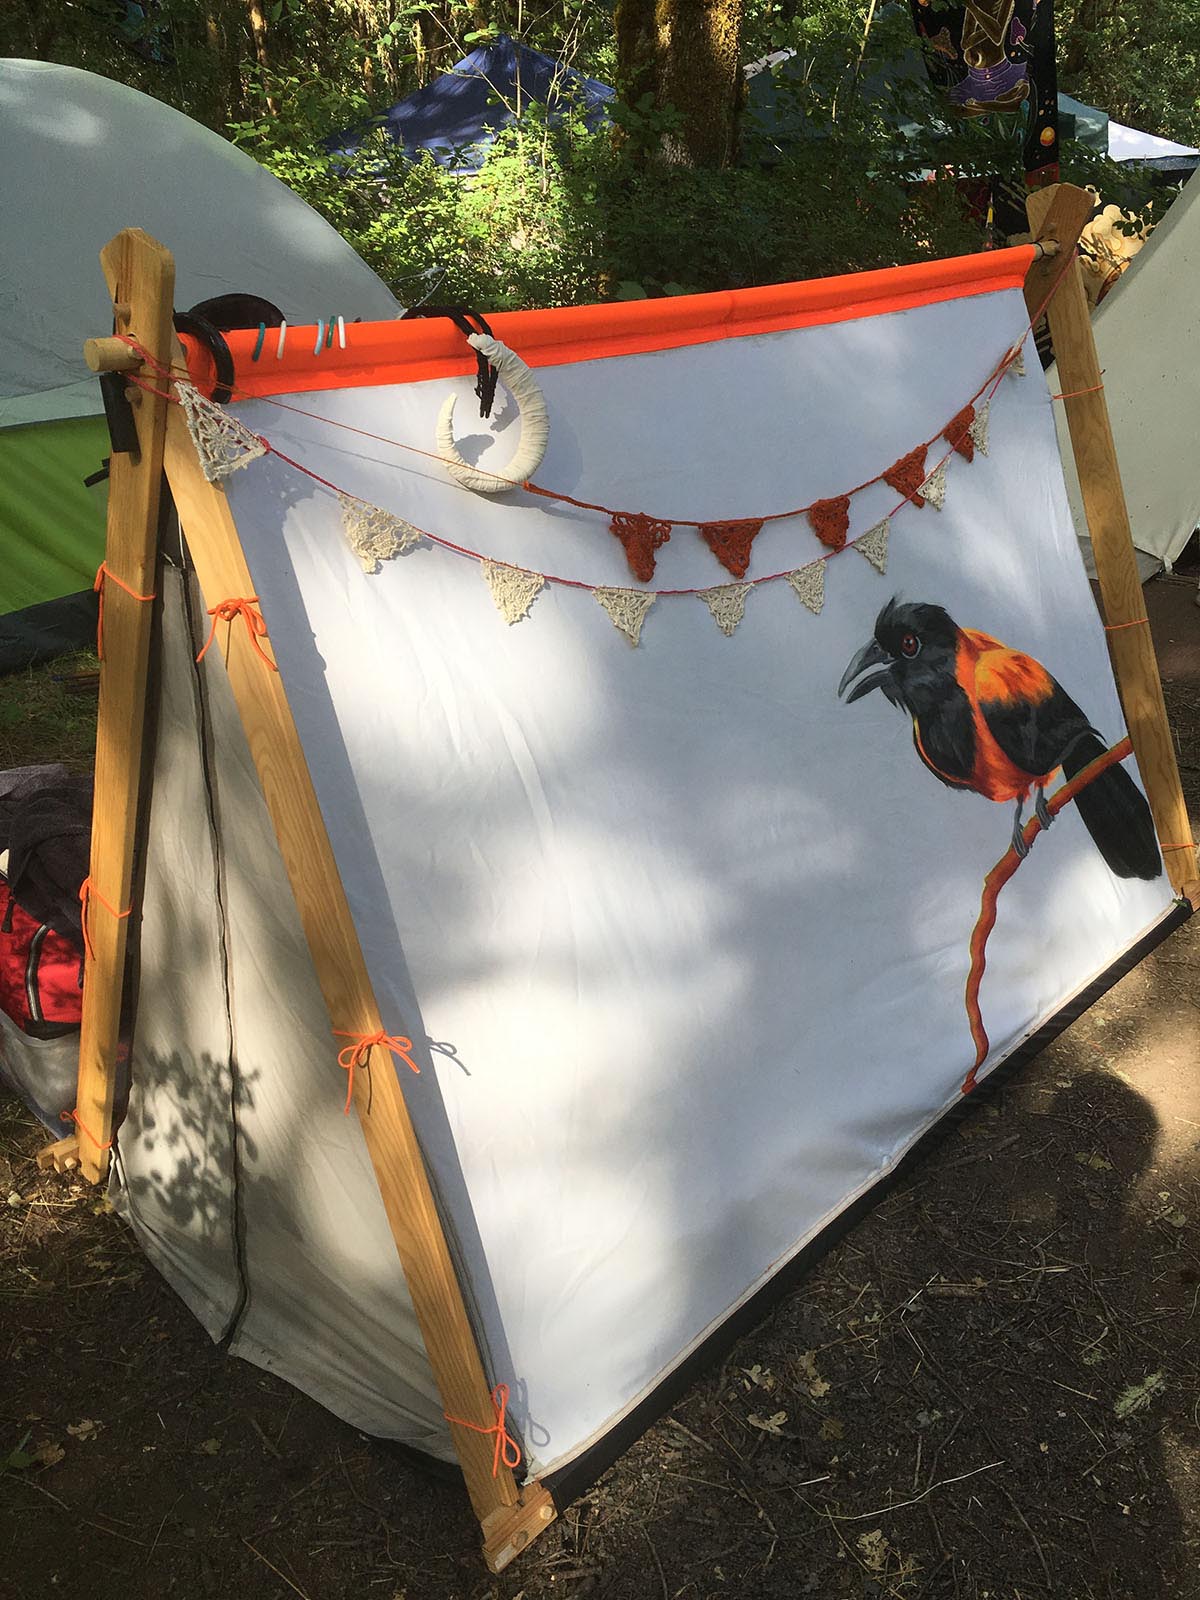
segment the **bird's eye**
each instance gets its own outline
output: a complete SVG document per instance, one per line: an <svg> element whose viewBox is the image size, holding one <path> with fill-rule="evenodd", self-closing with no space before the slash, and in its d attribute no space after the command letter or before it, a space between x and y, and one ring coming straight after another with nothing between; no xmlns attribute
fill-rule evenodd
<svg viewBox="0 0 1200 1600"><path fill-rule="evenodd" d="M920 653L921 643L918 637L910 632L901 637L900 646L902 654L907 658L914 658Z"/></svg>

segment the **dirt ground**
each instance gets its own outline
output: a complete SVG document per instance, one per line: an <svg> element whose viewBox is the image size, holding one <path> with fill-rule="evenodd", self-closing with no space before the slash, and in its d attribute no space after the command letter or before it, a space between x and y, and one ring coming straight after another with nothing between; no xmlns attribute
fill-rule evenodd
<svg viewBox="0 0 1200 1600"><path fill-rule="evenodd" d="M910 1600L1153 1600L1200 1595L1200 919L1196 917L1004 1088L978 1094L964 1121L838 1245L785 1301L499 1579L485 1573L462 1487L343 1425L290 1387L214 1348L96 1194L75 1180L37 1174L32 1157L44 1138L23 1110L4 1106L0 1140L0 1597L88 1594L93 1600L232 1599L541 1600L554 1596L634 1600L892 1596ZM1154 582L1147 592L1194 819L1200 821L1200 618L1193 577ZM32 692L6 701L8 742L42 712Z"/></svg>

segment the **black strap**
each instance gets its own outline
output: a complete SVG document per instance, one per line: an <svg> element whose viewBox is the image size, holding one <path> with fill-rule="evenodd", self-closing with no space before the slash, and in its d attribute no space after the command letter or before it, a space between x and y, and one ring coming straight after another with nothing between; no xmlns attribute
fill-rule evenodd
<svg viewBox="0 0 1200 1600"><path fill-rule="evenodd" d="M403 319L441 317L449 318L463 335L479 334L494 337L492 330L483 316L463 305L436 305L423 304L408 308L403 314ZM476 360L477 374L475 392L480 402L480 416L485 419L491 416L498 376L496 370L479 351L473 350Z"/></svg>
<svg viewBox="0 0 1200 1600"><path fill-rule="evenodd" d="M110 457L102 458L101 467L87 476L82 480L85 487L91 488L108 479L110 472Z"/></svg>
<svg viewBox="0 0 1200 1600"><path fill-rule="evenodd" d="M195 338L201 342L213 358L216 371L216 380L211 399L218 404L224 404L231 398L235 379L235 368L232 354L221 330L202 316L191 313L175 312L173 320L175 330Z"/></svg>

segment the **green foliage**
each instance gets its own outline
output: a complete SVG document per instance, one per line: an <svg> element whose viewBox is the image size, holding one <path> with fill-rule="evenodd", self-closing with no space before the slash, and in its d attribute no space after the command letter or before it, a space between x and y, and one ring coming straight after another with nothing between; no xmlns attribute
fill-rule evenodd
<svg viewBox="0 0 1200 1600"><path fill-rule="evenodd" d="M93 7L63 7L50 0L18 0L0 16L0 48L86 66L156 94L225 132L325 215L404 301L459 299L485 309L721 289L883 265L978 248L984 235L949 174L1001 174L1021 186L1021 129L1017 118L948 122L921 69L912 71L914 35L903 7L869 8L852 0L747 0L744 59L787 48L797 57L774 81L775 120L764 130L744 119L741 163L727 170L701 171L662 159L678 120L649 96L613 110L616 127L591 134L573 114L552 127L536 105L496 142L476 178L454 177L428 160L409 161L378 133L350 160L329 156L322 143L332 132L358 125L477 44L526 20L522 0L448 0L432 5L393 0L260 0L267 31L262 60L251 24L252 0L164 0L156 23L169 25L170 60L157 66L143 60L97 2ZM1068 0L1064 45L1074 90L1156 130L1185 136L1197 115L1197 45L1181 24L1181 0L1155 0L1135 17L1107 0ZM611 11L594 0L558 0L524 27L522 39L610 82L616 65ZM1128 207L1145 198L1112 163L1070 150L1064 173ZM1139 29L1143 49L1132 57L1127 43Z"/></svg>

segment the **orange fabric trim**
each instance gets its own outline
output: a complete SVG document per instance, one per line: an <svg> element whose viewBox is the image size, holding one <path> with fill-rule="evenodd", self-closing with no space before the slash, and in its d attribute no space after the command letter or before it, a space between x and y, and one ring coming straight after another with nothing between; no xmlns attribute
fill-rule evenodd
<svg viewBox="0 0 1200 1600"><path fill-rule="evenodd" d="M443 1412L447 1421L480 1434L496 1436L496 1442L493 1459L492 1476L497 1478L501 1463L513 1471L520 1467L521 1457L520 1447L507 1431L506 1422L506 1410L509 1397L509 1387L501 1382L493 1389L491 1397L496 1413L496 1422L487 1428Z"/></svg>
<svg viewBox="0 0 1200 1600"><path fill-rule="evenodd" d="M743 290L631 302L489 315L495 336L515 349L526 363L535 368L687 346L853 320L1021 286L1034 257L1033 244L880 270ZM270 338L256 363L253 359L258 330L233 331L224 335L235 361L235 393L242 398L416 381L473 373L476 361L456 329L444 319L418 319L346 325L346 348L323 349L314 355L315 328L287 328L282 359L276 359ZM191 380L205 393L210 394L216 375L211 357L193 338L182 335Z"/></svg>

